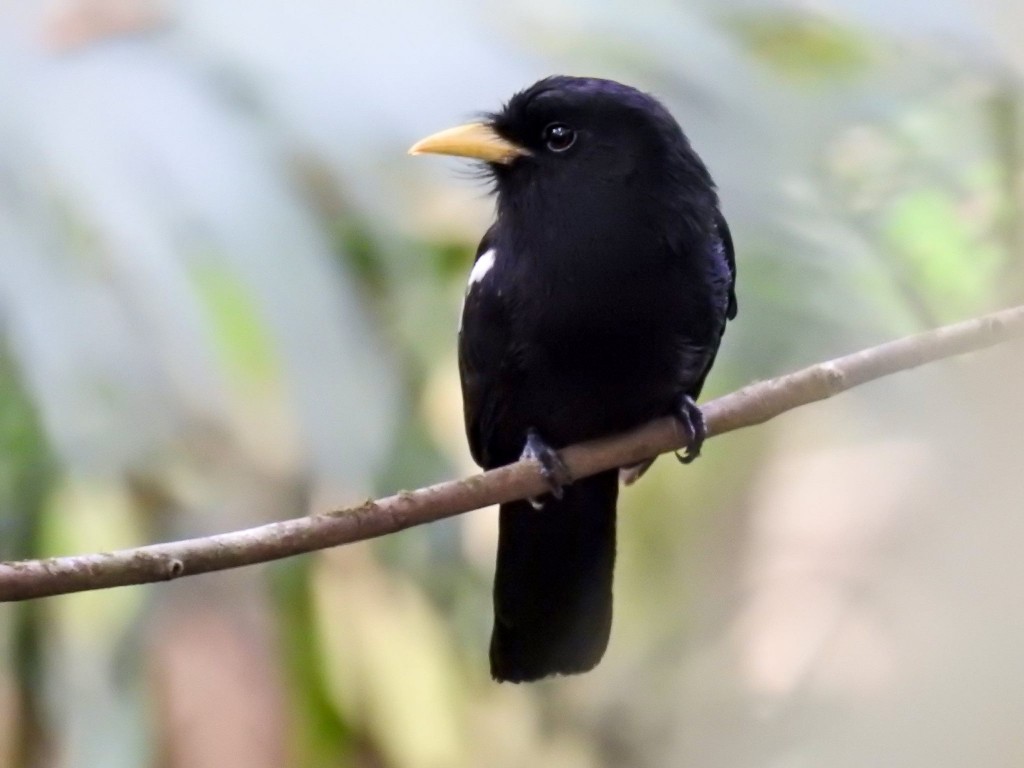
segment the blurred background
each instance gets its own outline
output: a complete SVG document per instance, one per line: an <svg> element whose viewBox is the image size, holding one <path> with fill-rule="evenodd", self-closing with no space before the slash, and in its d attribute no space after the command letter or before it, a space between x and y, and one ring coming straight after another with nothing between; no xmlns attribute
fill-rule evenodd
<svg viewBox="0 0 1024 768"><path fill-rule="evenodd" d="M641 0L496 2L156 0L0 0L0 559L103 550L251 526L469 473L455 360L457 316L473 250L491 215L491 200L461 161L405 156L414 139L499 105L516 90L554 72L612 77L652 91L668 102L716 177L738 249L740 305L705 396L878 342L1024 300L1024 20L1016 0ZM1024 762L1024 620L1023 355L1019 344L905 373L709 444L701 461L685 469L665 459L622 497L615 625L609 654L593 674L518 687L492 684L485 664L497 515L491 509L341 550L176 583L0 605L0 766L459 768L463 766L1011 766Z"/></svg>

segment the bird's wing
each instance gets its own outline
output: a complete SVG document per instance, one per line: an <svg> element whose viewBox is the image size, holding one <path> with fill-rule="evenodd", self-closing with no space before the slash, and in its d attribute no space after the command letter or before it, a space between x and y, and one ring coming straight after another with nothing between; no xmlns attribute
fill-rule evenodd
<svg viewBox="0 0 1024 768"><path fill-rule="evenodd" d="M720 296L720 300L724 299L726 304L724 316L719 315L720 325L718 335L708 351L707 358L700 373L687 393L695 399L699 396L705 381L715 361L727 321L735 318L737 311L737 301L735 292L736 272L735 253L730 231L727 223L720 211L715 212L715 223L717 231L717 242L709 243L708 247L716 249L720 247L724 256L728 270L727 285L723 285L719 288L725 288L725 296Z"/></svg>
<svg viewBox="0 0 1024 768"><path fill-rule="evenodd" d="M505 304L497 292L488 290L481 280L471 277L464 303L459 338L459 366L463 398L465 426L471 454L480 467L490 468L496 459L488 445L501 403L500 384L502 372L508 365L509 335ZM494 247L494 226L485 235L477 250L474 263Z"/></svg>
<svg viewBox="0 0 1024 768"><path fill-rule="evenodd" d="M716 211L715 223L721 240L724 253L730 272L729 301L726 316L729 321L736 317L738 308L735 290L737 272L734 248L730 230L724 217L720 211Z"/></svg>

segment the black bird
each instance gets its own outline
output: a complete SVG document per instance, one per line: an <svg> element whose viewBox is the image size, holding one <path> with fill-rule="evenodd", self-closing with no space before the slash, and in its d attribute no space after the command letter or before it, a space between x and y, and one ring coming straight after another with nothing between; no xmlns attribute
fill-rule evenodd
<svg viewBox="0 0 1024 768"><path fill-rule="evenodd" d="M502 504L494 598L495 619L490 649L491 673L496 680L519 682L591 670L603 656L610 634L618 473L612 470L570 484L556 450L573 443L619 432L666 414L676 414L690 438L684 462L698 456L704 436L704 421L695 403L714 360L727 321L736 315L734 251L712 178L673 117L655 97L613 81L555 75L528 87L483 121L437 133L416 144L409 152L459 155L482 160L497 190L497 216L478 248L465 299L459 338L459 357L467 435L474 460L486 470L513 462L523 454L539 459L551 484L551 492L539 501Z"/></svg>

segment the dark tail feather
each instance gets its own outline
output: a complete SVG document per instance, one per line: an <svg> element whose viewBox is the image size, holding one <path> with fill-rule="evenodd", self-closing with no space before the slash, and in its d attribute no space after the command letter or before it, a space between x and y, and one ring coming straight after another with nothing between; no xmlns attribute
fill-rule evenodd
<svg viewBox="0 0 1024 768"><path fill-rule="evenodd" d="M490 649L491 674L498 681L525 682L556 674L572 674L590 670L601 660L608 642L612 616L612 582L615 552L615 513L618 490L618 471L609 471L580 481L565 488L562 501L546 497L543 509L535 510L526 500L502 505L494 596L495 620Z"/></svg>

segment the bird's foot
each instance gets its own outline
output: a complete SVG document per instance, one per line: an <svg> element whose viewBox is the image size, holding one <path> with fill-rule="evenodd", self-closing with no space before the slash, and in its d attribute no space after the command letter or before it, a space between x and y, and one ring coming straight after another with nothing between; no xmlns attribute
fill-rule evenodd
<svg viewBox="0 0 1024 768"><path fill-rule="evenodd" d="M556 450L547 444L534 429L528 429L527 438L520 459L531 459L538 462L542 474L549 486L549 493L556 499L561 499L563 495L563 487L573 482L567 467ZM544 503L542 499L531 498L527 500L536 509L541 509Z"/></svg>
<svg viewBox="0 0 1024 768"><path fill-rule="evenodd" d="M672 414L681 424L686 435L687 444L683 453L676 452L676 457L682 464L688 464L699 457L703 443L706 437L706 424L701 410L689 395L683 394L677 400Z"/></svg>

